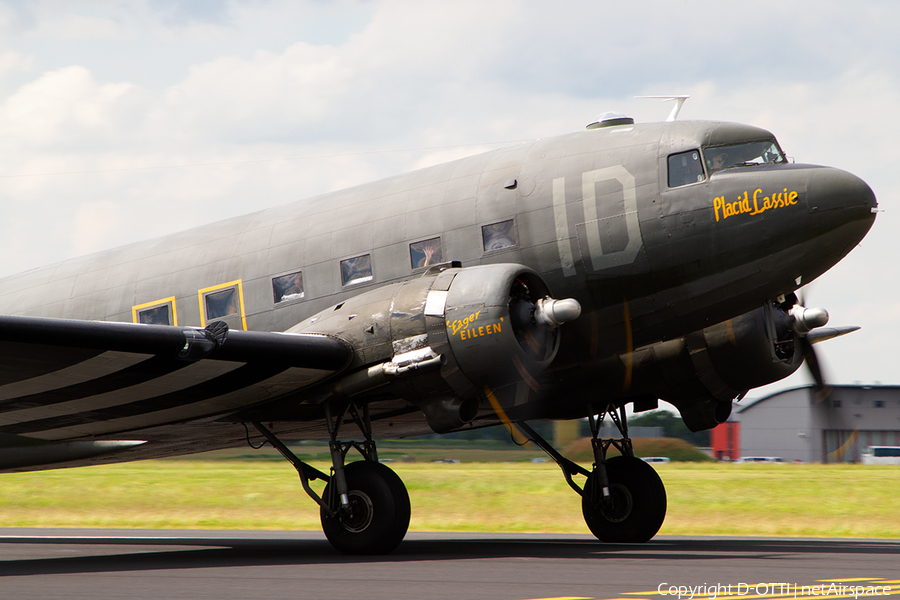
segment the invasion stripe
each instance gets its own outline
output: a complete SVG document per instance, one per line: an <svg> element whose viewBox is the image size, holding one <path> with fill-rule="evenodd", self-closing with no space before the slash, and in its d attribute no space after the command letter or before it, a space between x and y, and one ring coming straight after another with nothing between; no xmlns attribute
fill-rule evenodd
<svg viewBox="0 0 900 600"><path fill-rule="evenodd" d="M43 392L0 401L0 414L20 410L42 407L80 399L129 387L163 376L193 364L189 362L174 360L169 357L156 356L139 363L101 377Z"/></svg>
<svg viewBox="0 0 900 600"><path fill-rule="evenodd" d="M82 362L60 368L49 373L13 382L0 385L0 402L16 398L47 392L59 388L82 383L120 371L147 359L148 355L129 354L112 351L113 352L103 352ZM32 359L26 356L8 357L4 356L0 359L14 362Z"/></svg>
<svg viewBox="0 0 900 600"><path fill-rule="evenodd" d="M22 381L46 375L78 364L100 355L104 351L97 349L67 348L16 342L0 342L0 386Z"/></svg>
<svg viewBox="0 0 900 600"><path fill-rule="evenodd" d="M193 404L248 387L288 370L289 366L281 364L270 364L264 365L251 363L212 379L174 392L135 402L117 405L107 408L42 419L0 427L0 433L23 434L47 431L80 425L147 414L177 407ZM162 423L153 423L150 418L146 426L154 426Z"/></svg>

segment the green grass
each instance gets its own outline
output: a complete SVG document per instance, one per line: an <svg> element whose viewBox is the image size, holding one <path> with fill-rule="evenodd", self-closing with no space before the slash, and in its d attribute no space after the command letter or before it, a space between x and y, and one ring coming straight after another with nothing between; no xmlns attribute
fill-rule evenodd
<svg viewBox="0 0 900 600"><path fill-rule="evenodd" d="M170 460L30 473L0 475L0 527L84 527L318 530L318 510L303 492L295 473L285 461ZM667 488L669 511L661 533L689 535L751 535L900 538L900 497L897 493L900 468L851 465L748 465L675 463L656 468ZM551 463L477 463L443 464L397 462L391 465L408 485L413 509L411 531L491 531L588 533L581 517L580 499L565 483L557 466ZM317 462L314 466L327 471L327 463Z"/></svg>
<svg viewBox="0 0 900 600"><path fill-rule="evenodd" d="M887 466L838 465L744 465L719 464L715 465L668 465L658 470L667 488L670 510L663 532L681 534L852 537L900 538L900 496L897 492L900 481L900 468Z"/></svg>

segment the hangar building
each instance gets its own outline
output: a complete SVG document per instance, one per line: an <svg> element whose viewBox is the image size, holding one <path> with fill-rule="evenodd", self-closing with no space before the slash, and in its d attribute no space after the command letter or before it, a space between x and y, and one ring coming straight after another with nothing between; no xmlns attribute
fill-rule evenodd
<svg viewBox="0 0 900 600"><path fill-rule="evenodd" d="M833 463L838 462L859 462L862 452L869 446L900 446L900 386L841 385L833 387L825 399L819 401L812 386L791 389L767 396L747 406L737 404L730 420L739 422L739 443L741 456L778 456L790 461ZM726 422L718 427L728 426Z"/></svg>

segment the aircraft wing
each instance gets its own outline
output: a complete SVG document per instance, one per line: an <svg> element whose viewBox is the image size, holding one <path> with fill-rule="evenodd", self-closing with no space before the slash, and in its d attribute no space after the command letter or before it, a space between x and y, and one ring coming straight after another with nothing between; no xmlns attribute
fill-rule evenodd
<svg viewBox="0 0 900 600"><path fill-rule="evenodd" d="M67 460L114 451L137 442L91 441L93 438L222 415L262 403L313 384L347 367L353 355L350 346L334 336L229 330L223 322L212 322L204 329L183 327L9 316L0 316L0 470Z"/></svg>

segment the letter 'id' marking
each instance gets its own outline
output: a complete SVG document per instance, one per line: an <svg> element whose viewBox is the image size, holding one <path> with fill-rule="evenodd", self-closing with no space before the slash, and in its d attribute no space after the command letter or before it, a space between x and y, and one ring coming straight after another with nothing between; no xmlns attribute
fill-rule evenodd
<svg viewBox="0 0 900 600"><path fill-rule="evenodd" d="M582 186L586 233L593 268L596 272L606 267L624 265L634 261L643 243L638 218L634 177L622 164L588 172L582 174ZM628 238L628 242L624 250L604 255L601 244L600 223L597 212L597 202L595 184L607 180L617 180L623 187L625 216Z"/></svg>
<svg viewBox="0 0 900 600"><path fill-rule="evenodd" d="M564 274L567 277L576 275L566 212L565 193L565 177L561 178L555 178L553 181L552 191L557 240L561 264Z"/></svg>
<svg viewBox="0 0 900 600"><path fill-rule="evenodd" d="M593 270L598 271L607 267L625 265L633 262L643 244L638 215L634 177L622 164L582 173L582 191L586 238ZM624 211L628 241L624 250L604 254L601 241L601 225L603 221L598 216L598 201L594 184L608 180L614 180L619 182L623 187ZM565 178L555 178L553 182L552 190L557 240L561 264L565 277L576 275L566 213L565 192Z"/></svg>

